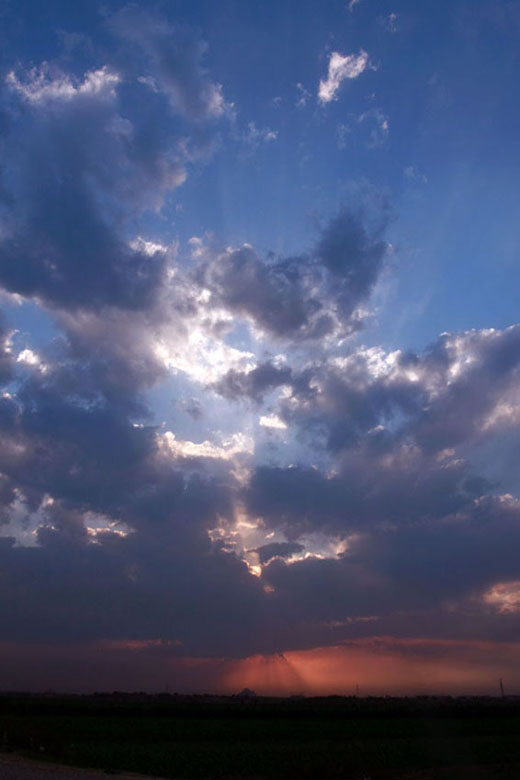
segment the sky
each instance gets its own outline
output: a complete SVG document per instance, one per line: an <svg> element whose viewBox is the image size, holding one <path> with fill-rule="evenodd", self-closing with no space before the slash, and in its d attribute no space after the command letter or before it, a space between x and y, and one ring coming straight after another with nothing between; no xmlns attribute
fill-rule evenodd
<svg viewBox="0 0 520 780"><path fill-rule="evenodd" d="M520 107L518 100L520 6L510 0L445 0L421 5L411 0L315 0L120 2L0 0L0 690L134 690L231 693L246 687L268 694L401 693L497 693L501 676L507 692L520 693L520 437L519 211Z"/></svg>

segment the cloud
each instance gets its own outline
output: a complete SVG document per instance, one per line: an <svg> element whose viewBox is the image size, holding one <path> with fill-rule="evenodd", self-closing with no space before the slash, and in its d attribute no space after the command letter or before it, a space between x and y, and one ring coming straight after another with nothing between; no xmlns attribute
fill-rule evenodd
<svg viewBox="0 0 520 780"><path fill-rule="evenodd" d="M470 460L472 449L510 425L519 426L517 380L520 364L517 326L503 331L471 331L464 334L446 334L420 356L361 349L353 350L350 356L306 367L306 384L298 386L291 376L291 392L281 397L274 410L291 431L296 429L314 450L333 457L331 471L323 467L258 465L244 496L250 512L272 529L281 528L291 539L316 531L344 537L371 527L397 524L401 526L456 514L495 486L472 470Z"/></svg>
<svg viewBox="0 0 520 780"><path fill-rule="evenodd" d="M296 543L292 543L288 542L284 543L278 543L274 542L262 546L254 550L259 556L260 563L264 564L276 557L287 558L295 553L299 553L305 549L303 545Z"/></svg>
<svg viewBox="0 0 520 780"><path fill-rule="evenodd" d="M254 448L254 443L252 439L242 434L236 434L222 441L220 445L205 441L199 443L178 440L173 432L167 430L161 437L161 447L174 458L206 458L227 460L237 455L251 453Z"/></svg>
<svg viewBox="0 0 520 780"><path fill-rule="evenodd" d="M11 345L11 338L12 334L9 329L3 313L0 311L0 386L6 383L12 378L14 374L13 368L14 364L14 357Z"/></svg>
<svg viewBox="0 0 520 780"><path fill-rule="evenodd" d="M428 178L418 169L415 166L411 165L404 168L404 174L405 178L413 182L416 182L424 184L428 184Z"/></svg>
<svg viewBox="0 0 520 780"><path fill-rule="evenodd" d="M206 45L190 31L131 5L105 20L111 46L83 73L52 63L11 70L2 86L0 285L10 303L16 300L29 321L39 306L52 320L53 335L17 333L4 317L0 321L0 563L3 575L0 616L5 638L17 642L124 644L173 657L225 657L328 645L361 636L518 637L519 503L491 473L489 451L504 453L504 437L514 437L520 424L520 327L445 333L421 352L391 351L355 340L370 314L371 299L386 270L388 208L372 202L340 209L319 231L305 252L288 256L261 253L251 246L218 248L216 239L192 237L187 244L161 238L168 197L212 151L232 109L205 65ZM343 80L357 78L368 66L367 53L333 54L318 96L322 104L336 99ZM357 117L382 139L389 130L386 115L374 108ZM244 139L253 146L274 140L272 129L251 123ZM414 167L404 176L420 180Z"/></svg>
<svg viewBox="0 0 520 780"><path fill-rule="evenodd" d="M284 421L276 415L262 415L259 420L259 425L266 428L270 429L279 430L287 430L288 427Z"/></svg>
<svg viewBox="0 0 520 780"><path fill-rule="evenodd" d="M128 234L147 213L160 210L166 194L186 181L188 164L207 155L216 136L216 124L225 112L221 89L211 81L201 63L205 47L186 31L178 31L154 16L127 8L114 15L109 25L122 39L122 49L115 49L111 61L78 77L43 62L42 67L8 72L0 96L6 120L0 152L3 166L3 198L4 226L0 242L3 259L0 280L4 289L58 308L98 310L107 305L136 311L152 307L166 279L167 253L153 250L153 242L128 240Z"/></svg>
<svg viewBox="0 0 520 780"><path fill-rule="evenodd" d="M2 439L0 495L9 521L15 496L33 517L36 544L30 547L1 542L0 556L9 587L3 588L0 609L12 641L84 641L125 638L146 641L158 636L171 643L176 655L240 655L330 644L352 636L387 635L488 638L500 634L511 639L518 633L518 614L490 597L501 583L518 581L519 502L507 495L486 495L491 487L456 452L448 410L454 404L465 423L456 433L457 442L491 434L481 426L517 387L518 329L445 335L420 356L355 348L347 359L334 358L306 372L306 385L295 371L280 374L270 361L240 392L255 397L274 381L291 387L291 395L281 399L279 412L290 429L315 438L327 431L326 444L334 458L332 467L255 465L247 481L238 484L232 473L234 457L247 453L249 445L240 438L197 443L130 421L118 396L104 401L98 384L85 381L85 365L64 351L43 374L32 367L14 399L3 399L11 413L0 415ZM247 547L259 556L261 577L251 575L238 545L232 549L211 540L210 531L226 524L236 540L241 532L233 520L239 506L265 541ZM449 426L433 447L428 422L438 408ZM335 555L312 554L317 536L338 541ZM13 590L20 594L16 618L7 621ZM473 386L481 387L484 400L471 404ZM308 558L292 558L305 549Z"/></svg>
<svg viewBox="0 0 520 780"><path fill-rule="evenodd" d="M368 298L382 271L387 245L381 238L386 221L372 229L366 228L359 214L344 209L323 229L317 244L309 254L295 257L262 259L250 245L237 249L229 249L202 262L198 270L197 282L211 293L210 305L222 307L235 314L249 319L258 328L276 337L299 341L322 339L332 333L347 335L362 327L363 316L359 308Z"/></svg>
<svg viewBox="0 0 520 780"><path fill-rule="evenodd" d="M243 135L243 141L251 150L255 150L262 144L271 142L277 139L278 135L278 131L274 130L269 127L258 128L254 121L249 122L246 130Z"/></svg>
<svg viewBox="0 0 520 780"><path fill-rule="evenodd" d="M506 500L489 499L468 506L467 510L448 517L441 523L429 522L365 533L351 538L346 552L335 560L310 558L288 563L276 557L263 568L263 577L283 606L285 612L292 615L295 625L300 619L310 633L330 630L333 634L353 637L375 635L414 636L495 639L502 630L504 639L517 637L520 624L517 612L489 612L489 588L503 573L512 580L517 577L518 567L510 546L518 543L518 506Z"/></svg>
<svg viewBox="0 0 520 780"><path fill-rule="evenodd" d="M16 394L0 401L0 428L3 444L0 460L0 499L5 510L2 516L7 536L17 520L13 507L16 500L33 528L33 545L13 545L14 539L1 539L2 567L10 580L0 604L2 615L11 610L9 593L25 581L27 594L15 621L9 621L9 634L23 641L37 637L63 641L122 636L146 637L151 629L156 636L182 637L183 646L193 653L224 651L226 643L218 638L210 651L209 636L199 623L214 618L229 625L229 636L235 633L237 645L246 648L247 631L254 628L245 611L241 640L236 633L235 618L225 614L237 595L244 605L236 604L236 614L253 607L259 587L241 560L213 546L207 533L225 518L233 518L232 492L235 484L230 460L251 446L244 436L225 439L218 446L206 441L198 445L132 419L139 411L137 391L97 377L96 359L64 350L50 360L45 375L29 365L29 375L19 382ZM207 620L196 606L201 599L208 606ZM180 595L189 586L191 596ZM38 584L40 577L46 584L42 589Z"/></svg>
<svg viewBox="0 0 520 780"><path fill-rule="evenodd" d="M328 75L326 80L320 80L318 95L319 100L323 105L337 99L336 95L342 82L347 79L351 80L360 76L369 64L368 54L362 50L357 54L343 55L337 52L332 52L329 59L328 70Z"/></svg>
<svg viewBox="0 0 520 780"><path fill-rule="evenodd" d="M119 74L111 71L105 66L95 71L87 72L82 81L76 81L66 74L60 73L53 79L45 62L40 69L34 68L24 75L23 82L13 70L8 73L5 80L8 86L20 94L30 103L49 103L55 101L66 101L71 100L80 95L103 97L110 100L115 98L116 93L115 89L121 80Z"/></svg>
<svg viewBox="0 0 520 780"><path fill-rule="evenodd" d="M379 24L387 31L391 33L395 33L399 31L398 16L396 13L393 12L385 16L378 19Z"/></svg>
<svg viewBox="0 0 520 780"><path fill-rule="evenodd" d="M110 17L109 26L133 51L129 56L125 50L120 56L133 69L138 65L133 63L133 57L137 54L141 61L146 72L141 77L141 82L166 95L173 110L196 120L210 119L222 116L227 108L220 84L211 81L203 64L203 57L207 49L207 44L194 38L191 32L179 26L175 27L161 17L132 5L123 8Z"/></svg>
<svg viewBox="0 0 520 780"><path fill-rule="evenodd" d="M360 114L357 118L357 122L361 124L369 122L368 123L372 125L369 138L369 147L374 148L382 145L388 136L389 132L389 120L387 115L379 109L375 108Z"/></svg>
<svg viewBox="0 0 520 780"><path fill-rule="evenodd" d="M188 399L184 399L179 403L179 407L185 412L189 415L195 420L199 420L204 417L204 409L203 405L199 399L195 398L190 398Z"/></svg>
<svg viewBox="0 0 520 780"><path fill-rule="evenodd" d="M307 102L311 96L311 92L305 88L302 83L298 82L296 85L298 92L299 96L296 102L296 106L299 108L304 108Z"/></svg>
<svg viewBox="0 0 520 780"><path fill-rule="evenodd" d="M292 370L286 366L278 366L270 362L259 364L248 372L241 372L231 369L219 382L214 385L214 389L220 394L229 399L236 399L246 397L261 403L265 394L285 384L292 384Z"/></svg>

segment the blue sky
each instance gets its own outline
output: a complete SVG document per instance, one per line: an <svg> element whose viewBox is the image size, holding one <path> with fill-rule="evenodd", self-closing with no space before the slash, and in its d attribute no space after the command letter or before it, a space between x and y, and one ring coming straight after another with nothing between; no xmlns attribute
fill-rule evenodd
<svg viewBox="0 0 520 780"><path fill-rule="evenodd" d="M518 33L513 3L439 3L424 12L414 3L372 3L362 0L349 10L345 2L331 2L317 12L316 4L170 3L163 7L170 19L198 30L209 43L206 62L234 106L235 115L219 140L216 152L173 195L156 229L184 240L210 230L227 243L248 242L264 251L299 253L312 239L314 227L347 200L354 183L366 182L388 195L394 218L389 234L399 253L392 285L392 306L382 328L369 335L375 341L385 337L417 349L436 337L441 330L504 326L514 321L518 207L514 196L518 179L518 104L514 99L518 62L516 42ZM106 20L110 6L103 13L92 3L52 3L44 7L31 2L5 6L8 33L3 58L7 66L62 59L77 75L95 63L94 47L110 46ZM325 76L330 52L356 53L364 49L375 67L341 88L336 100L324 106L317 101L318 82ZM407 307L407 322L396 324L394 310ZM378 113L388 121L388 133L378 131ZM261 139L270 129L277 136L270 142ZM252 138L250 123L254 123L258 138Z"/></svg>
<svg viewBox="0 0 520 780"><path fill-rule="evenodd" d="M2 639L17 642L161 642L172 657L245 657L259 653L300 651L383 634L406 640L518 641L519 569L512 554L520 533L519 478L511 466L518 452L520 346L517 301L520 280L517 188L520 165L518 83L520 14L516 3L500 0L419 3L365 1L104 3L0 2L0 251L2 426L4 453L0 459L2 567L29 595ZM105 588L113 594L106 607L84 612ZM55 596L59 590L75 592L75 610Z"/></svg>

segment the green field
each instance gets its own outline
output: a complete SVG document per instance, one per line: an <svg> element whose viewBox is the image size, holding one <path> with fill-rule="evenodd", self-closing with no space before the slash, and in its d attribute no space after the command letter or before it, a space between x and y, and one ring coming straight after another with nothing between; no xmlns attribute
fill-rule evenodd
<svg viewBox="0 0 520 780"><path fill-rule="evenodd" d="M500 777L520 780L520 704L518 700L427 698L389 699L324 698L294 699L256 699L245 701L239 698L129 695L119 694L91 696L30 696L0 695L0 741L4 748L55 761L116 771L128 770L171 778L357 778L440 778L447 779Z"/></svg>

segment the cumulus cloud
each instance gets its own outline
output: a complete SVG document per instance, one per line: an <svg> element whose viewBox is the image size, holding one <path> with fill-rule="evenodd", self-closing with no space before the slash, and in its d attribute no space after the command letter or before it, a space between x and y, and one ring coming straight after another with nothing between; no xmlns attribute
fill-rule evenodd
<svg viewBox="0 0 520 780"><path fill-rule="evenodd" d="M5 640L35 642L164 642L174 655L241 655L315 646L369 634L518 637L519 503L475 459L475 454L519 429L520 327L443 334L422 352L389 351L354 340L366 321L372 295L386 268L386 210L376 218L370 209L343 208L324 225L307 251L290 257L263 255L250 245L217 250L210 240L193 237L187 248L153 233L169 194L184 182L194 161L205 161L231 108L205 66L206 45L187 30L132 6L105 20L114 42L111 54L79 76L54 63L11 70L2 86L0 285L3 291L51 313L54 332L51 342L18 334L5 318L0 319L0 559L5 585L0 593L0 622ZM343 80L356 78L369 66L367 53L332 56L318 95L322 104L335 100ZM274 140L269 127L249 126L251 145ZM358 120L387 133L386 116L373 110ZM153 420L148 395L163 381L160 418ZM415 168L404 175L418 180Z"/></svg>
<svg viewBox="0 0 520 780"><path fill-rule="evenodd" d="M334 458L332 468L258 464L247 481L238 484L232 472L234 458L248 453L249 443L241 438L197 443L129 421L120 406L88 393L98 386L85 383L78 362L52 364L45 375L34 371L0 415L4 445L0 459L0 495L9 519L15 497L40 518L33 548L1 544L2 567L13 584L25 582L25 596L8 631L12 640L91 640L102 637L162 638L175 644L177 654L243 654L313 646L376 633L412 636L422 627L425 636L515 637L518 630L518 614L490 597L496 584L518 581L519 501L508 496L490 494L494 486L474 473L469 463L456 454L457 443L491 434L484 424L507 397L513 407L519 362L517 329L445 335L421 355L354 349L348 357L307 368L306 381L268 361L252 379L233 377L234 397L244 394L255 400L277 383L292 390L278 402L285 423L318 441L321 436ZM258 556L262 576L253 578L237 546L230 548L211 541L211 529L232 523L238 505L245 509L253 528L263 529L264 542L248 548ZM336 555L312 554L311 538L317 534L338 542ZM448 426L439 438L431 439L431 421L438 412ZM88 532L93 515L108 518L102 531ZM9 591L0 600L0 614L7 614ZM27 587L28 570L42 574L32 581L36 587ZM472 386L483 388L476 404ZM453 620L458 611L472 620Z"/></svg>
<svg viewBox="0 0 520 780"><path fill-rule="evenodd" d="M251 246L227 250L201 263L198 274L199 283L210 291L212 305L223 307L236 314L250 319L256 327L277 337L299 341L322 339L332 333L347 335L362 327L363 315L359 308L368 298L383 268L387 245L382 238L384 224L371 230L364 226L361 216L344 208L323 230L318 242L309 254L290 258L261 258Z"/></svg>
<svg viewBox="0 0 520 780"><path fill-rule="evenodd" d="M358 55L355 54L343 55L338 52L332 52L329 59L328 70L328 74L326 80L320 80L318 92L318 98L321 103L325 104L337 99L337 93L343 81L355 79L361 75L367 67L369 62L368 55L365 51L361 50Z"/></svg>
<svg viewBox="0 0 520 780"><path fill-rule="evenodd" d="M230 399L236 399L246 397L259 402L263 399L264 395L272 390L285 384L292 384L292 370L286 366L278 366L269 361L256 366L248 372L243 372L231 370L213 387L217 392Z"/></svg>
<svg viewBox="0 0 520 780"><path fill-rule="evenodd" d="M220 88L209 79L201 63L205 47L185 31L178 31L153 16L127 8L115 15L110 24L127 46L113 54L112 61L77 78L51 65L8 73L0 97L6 119L0 150L3 162L2 207L5 219L0 244L3 258L0 281L6 290L61 308L98 309L106 304L134 310L151 307L165 279L167 259L163 251L152 251L153 243L127 241L128 231L144 213L161 208L165 194L185 182L188 164L209 152L216 122L225 110ZM143 67L147 71L144 80L137 75Z"/></svg>

